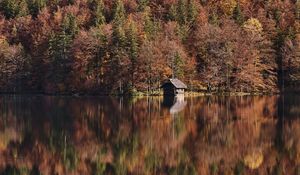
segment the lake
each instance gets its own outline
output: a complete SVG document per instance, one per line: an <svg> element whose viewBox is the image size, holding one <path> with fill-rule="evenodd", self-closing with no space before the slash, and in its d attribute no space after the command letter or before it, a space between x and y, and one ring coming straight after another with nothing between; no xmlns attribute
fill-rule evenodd
<svg viewBox="0 0 300 175"><path fill-rule="evenodd" d="M33 175L63 175L67 174L76 175L88 174L95 175L105 174L160 175L169 174L232 175L253 174L258 175L276 174L300 175L300 96L296 95L275 96L209 97L163 98L164 97L136 98L90 97L70 97L7 95L1 95L0 100L0 174Z"/></svg>

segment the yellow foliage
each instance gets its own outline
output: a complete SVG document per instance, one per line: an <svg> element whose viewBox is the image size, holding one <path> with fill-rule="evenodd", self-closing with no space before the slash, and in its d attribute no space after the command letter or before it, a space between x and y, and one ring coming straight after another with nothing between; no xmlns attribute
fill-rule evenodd
<svg viewBox="0 0 300 175"><path fill-rule="evenodd" d="M224 14L225 13L226 15L230 15L229 16L233 14L235 7L236 9L237 4L236 0L223 0L221 1L220 2L220 7Z"/></svg>
<svg viewBox="0 0 300 175"><path fill-rule="evenodd" d="M264 160L263 154L260 152L252 152L252 153L245 156L244 160L244 164L249 168L254 170L255 169L259 168L259 167L263 162L263 158Z"/></svg>
<svg viewBox="0 0 300 175"><path fill-rule="evenodd" d="M244 30L248 31L249 32L256 33L260 33L264 30L263 29L262 25L258 19L254 18L251 18L247 20L243 25Z"/></svg>

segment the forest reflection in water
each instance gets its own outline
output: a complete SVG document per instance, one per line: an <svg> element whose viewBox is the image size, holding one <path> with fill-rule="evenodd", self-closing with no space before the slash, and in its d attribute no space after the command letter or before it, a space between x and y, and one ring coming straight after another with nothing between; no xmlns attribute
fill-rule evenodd
<svg viewBox="0 0 300 175"><path fill-rule="evenodd" d="M300 96L292 95L281 96L209 97L197 97L181 99L156 97L128 99L124 98L94 97L61 97L39 96L7 96L0 96L0 174L60 175L69 174L75 175L88 174L131 174L135 175L146 174L187 174L214 175L271 174L300 174Z"/></svg>

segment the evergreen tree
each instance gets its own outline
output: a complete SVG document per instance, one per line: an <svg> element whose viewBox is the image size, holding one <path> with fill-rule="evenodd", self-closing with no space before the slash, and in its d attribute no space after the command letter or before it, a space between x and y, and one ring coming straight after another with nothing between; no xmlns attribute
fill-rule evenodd
<svg viewBox="0 0 300 175"><path fill-rule="evenodd" d="M97 26L100 25L104 24L106 21L104 14L104 5L103 0L91 0L90 4L90 8L92 12L93 18L93 25Z"/></svg>
<svg viewBox="0 0 300 175"><path fill-rule="evenodd" d="M112 44L110 54L111 52L109 63L110 61L110 71L111 81L118 81L120 82L116 84L122 84L124 78L125 78L124 74L126 74L127 61L126 48L126 36L124 28L125 22L125 12L124 5L122 0L116 0L114 5L113 14L113 25Z"/></svg>
<svg viewBox="0 0 300 175"><path fill-rule="evenodd" d="M40 10L46 6L47 2L47 0L27 0L28 8L30 13L34 18L38 16L36 15L38 15Z"/></svg>
<svg viewBox="0 0 300 175"><path fill-rule="evenodd" d="M154 33L154 31L155 25L153 21L152 22L150 7L146 7L144 13L143 12L144 26L144 30L146 35L146 39L147 37L148 39L152 37Z"/></svg>
<svg viewBox="0 0 300 175"><path fill-rule="evenodd" d="M4 16L8 19L15 18L15 17L24 16L28 14L28 10L26 1L24 0L1 0L0 3L0 11L3 11Z"/></svg>
<svg viewBox="0 0 300 175"><path fill-rule="evenodd" d="M48 76L50 81L55 84L63 83L67 76L70 70L69 64L70 62L68 50L71 42L71 37L64 31L66 30L62 30L61 32L56 34L52 34L52 35L49 41L49 46L50 66L50 70Z"/></svg>
<svg viewBox="0 0 300 175"><path fill-rule="evenodd" d="M116 25L123 25L125 21L125 10L124 5L122 0L116 0L114 4L113 13L113 23Z"/></svg>
<svg viewBox="0 0 300 175"><path fill-rule="evenodd" d="M176 78L183 78L184 73L183 68L184 63L179 53L177 51L173 57L172 63L173 77Z"/></svg>
<svg viewBox="0 0 300 175"><path fill-rule="evenodd" d="M56 91L57 90L60 91L64 91L65 89L64 83L66 83L65 81L69 74L71 70L71 63L69 51L70 45L76 34L78 33L79 29L76 20L75 16L72 14L67 14L64 18L63 23L62 21L60 32L52 34L52 35L49 41L49 51L50 63L49 68L50 66L50 71L48 75L49 78L51 83L52 83L50 87L54 87ZM58 86L56 88L55 85L56 85Z"/></svg>
<svg viewBox="0 0 300 175"><path fill-rule="evenodd" d="M134 21L131 20L129 26L129 27L126 34L127 47L127 51L131 64L130 73L131 71L131 80L132 88L134 88L134 75L136 70L137 62L138 52L139 48L137 34L137 29Z"/></svg>
<svg viewBox="0 0 300 175"><path fill-rule="evenodd" d="M194 23L196 19L198 14L198 10L196 6L196 4L194 0L188 0L187 9L187 21L191 24L193 24Z"/></svg>
<svg viewBox="0 0 300 175"><path fill-rule="evenodd" d="M175 5L173 3L169 9L168 16L168 20L175 21L177 20L177 9Z"/></svg>
<svg viewBox="0 0 300 175"><path fill-rule="evenodd" d="M244 23L244 16L241 10L240 3L238 2L236 7L233 13L233 17L238 24L241 25Z"/></svg>
<svg viewBox="0 0 300 175"><path fill-rule="evenodd" d="M139 0L138 3L138 10L140 11L144 11L148 5L149 4L149 0Z"/></svg>
<svg viewBox="0 0 300 175"><path fill-rule="evenodd" d="M182 25L186 24L187 20L187 9L186 0L179 0L177 6L177 20L180 25Z"/></svg>
<svg viewBox="0 0 300 175"><path fill-rule="evenodd" d="M64 19L62 24L62 28L64 31L66 35L69 35L73 40L74 38L78 32L79 30L79 28L77 24L76 18L72 13L71 15L70 13L66 15Z"/></svg>

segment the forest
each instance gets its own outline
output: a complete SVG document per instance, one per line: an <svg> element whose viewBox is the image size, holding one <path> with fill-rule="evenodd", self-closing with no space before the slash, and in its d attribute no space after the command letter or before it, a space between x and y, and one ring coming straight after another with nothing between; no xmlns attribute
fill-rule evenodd
<svg viewBox="0 0 300 175"><path fill-rule="evenodd" d="M205 91L209 85L214 92L249 92L272 93L297 91L300 83L300 0L295 0L0 0L0 92L5 93L89 94L116 94L122 89L123 93L131 94L137 92L155 92L166 78L176 77L184 81L188 86L190 91Z"/></svg>

